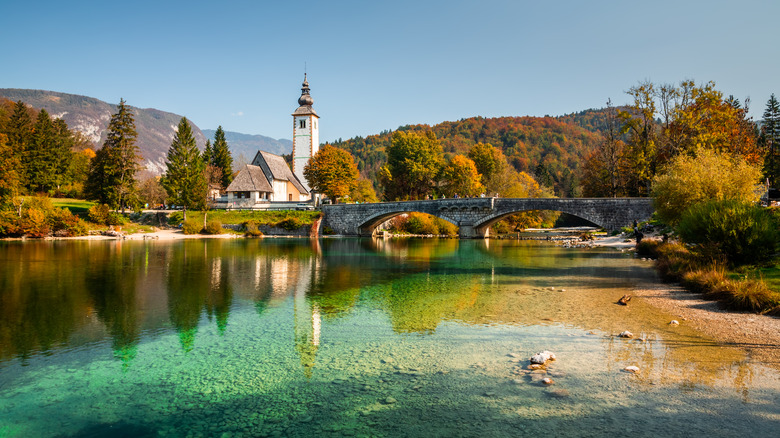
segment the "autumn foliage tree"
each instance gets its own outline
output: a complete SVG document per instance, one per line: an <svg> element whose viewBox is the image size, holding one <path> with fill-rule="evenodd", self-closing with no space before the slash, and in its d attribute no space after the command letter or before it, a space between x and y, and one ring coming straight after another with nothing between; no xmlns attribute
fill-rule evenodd
<svg viewBox="0 0 780 438"><path fill-rule="evenodd" d="M457 195L464 197L475 197L484 192L484 187L481 182L481 177L474 162L470 159L462 155L454 155L442 169L440 177L441 183L440 189L443 194L450 197Z"/></svg>
<svg viewBox="0 0 780 438"><path fill-rule="evenodd" d="M320 148L304 168L304 175L313 190L324 194L335 202L341 197L349 196L351 190L355 188L359 173L353 157L348 151L326 144Z"/></svg>
<svg viewBox="0 0 780 438"><path fill-rule="evenodd" d="M671 225L677 224L685 211L694 205L708 201L736 200L744 202L755 202L760 197L757 190L761 175L761 165L749 163L743 156L707 149L699 149L695 155L681 154L671 160L661 173L655 177L653 186L654 206L660 219Z"/></svg>
<svg viewBox="0 0 780 438"><path fill-rule="evenodd" d="M385 198L389 200L412 199L421 199L430 194L434 186L435 180L442 166L442 147L435 134L431 131L420 132L406 131L397 131L392 134L392 143L386 148L387 158L387 164L380 170L380 180L384 188Z"/></svg>

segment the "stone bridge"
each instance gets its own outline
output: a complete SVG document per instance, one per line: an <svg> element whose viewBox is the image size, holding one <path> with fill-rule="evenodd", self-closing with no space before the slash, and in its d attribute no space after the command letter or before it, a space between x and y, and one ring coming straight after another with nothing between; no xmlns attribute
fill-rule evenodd
<svg viewBox="0 0 780 438"><path fill-rule="evenodd" d="M414 212L426 213L448 221L458 226L460 238L483 238L488 236L490 225L509 215L520 212L534 210L548 210L564 212L582 218L608 230L614 230L637 221L649 220L653 211L652 198L461 198L450 199L353 204L322 205L323 217L323 227L329 227L334 233L349 236L372 236L378 226L387 220L400 214Z"/></svg>

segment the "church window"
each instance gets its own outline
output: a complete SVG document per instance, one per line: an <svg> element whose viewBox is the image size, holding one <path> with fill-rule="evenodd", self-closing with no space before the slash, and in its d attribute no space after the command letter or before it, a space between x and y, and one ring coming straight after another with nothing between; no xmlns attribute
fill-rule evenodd
<svg viewBox="0 0 780 438"><path fill-rule="evenodd" d="M317 129L317 123L315 119L313 122L313 125L314 129Z"/></svg>
<svg viewBox="0 0 780 438"><path fill-rule="evenodd" d="M306 121L302 119L300 120L299 121L299 128L303 129L306 128Z"/></svg>

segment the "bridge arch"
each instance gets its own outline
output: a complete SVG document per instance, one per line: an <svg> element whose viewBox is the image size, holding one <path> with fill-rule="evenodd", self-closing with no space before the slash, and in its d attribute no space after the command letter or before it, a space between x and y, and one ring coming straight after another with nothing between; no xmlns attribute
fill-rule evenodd
<svg viewBox="0 0 780 438"><path fill-rule="evenodd" d="M407 210L398 210L385 212L374 215L366 219L360 224L358 225L359 235L362 236L373 236L378 226L392 218L400 215L412 213L421 213L428 214L451 223L458 226L458 222L449 217L442 214L435 214L428 211L422 211L419 209L409 209Z"/></svg>
<svg viewBox="0 0 780 438"><path fill-rule="evenodd" d="M496 223L514 214L533 211L552 211L569 214L570 215L589 222L597 227L608 228L598 221L602 218L591 218L579 212L566 211L565 209L555 209L547 208L545 209L520 209L491 215L479 221L474 224L474 230L478 237L488 237L490 227Z"/></svg>

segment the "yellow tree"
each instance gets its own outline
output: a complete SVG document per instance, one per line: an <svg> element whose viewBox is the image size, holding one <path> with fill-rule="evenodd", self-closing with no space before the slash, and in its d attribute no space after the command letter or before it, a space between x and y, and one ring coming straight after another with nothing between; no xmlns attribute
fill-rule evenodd
<svg viewBox="0 0 780 438"><path fill-rule="evenodd" d="M441 189L444 194L451 197L457 195L464 197L473 197L478 196L484 192L484 187L480 182L481 176L477 171L474 161L462 155L456 155L446 164L442 170L441 176L442 184Z"/></svg>
<svg viewBox="0 0 780 438"><path fill-rule="evenodd" d="M319 150L304 168L304 175L312 189L325 195L336 203L339 197L349 196L350 192L356 185L359 173L353 157L348 151L326 144Z"/></svg>
<svg viewBox="0 0 780 438"><path fill-rule="evenodd" d="M761 165L750 163L743 157L708 149L699 149L694 156L687 154L682 154L672 159L662 173L655 178L653 187L654 205L659 217L665 222L671 225L677 224L683 213L694 204L709 201L729 200L734 199L747 202L756 202L759 196L757 189L762 173Z"/></svg>

